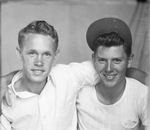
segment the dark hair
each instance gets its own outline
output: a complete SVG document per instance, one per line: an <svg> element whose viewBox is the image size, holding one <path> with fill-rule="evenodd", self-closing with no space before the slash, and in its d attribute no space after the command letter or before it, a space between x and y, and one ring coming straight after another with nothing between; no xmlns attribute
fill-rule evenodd
<svg viewBox="0 0 150 130"><path fill-rule="evenodd" d="M24 40L25 40L25 36L30 33L37 34L47 35L51 37L53 40L54 38L55 45L56 43L55 47L57 50L58 44L58 35L56 31L53 26L49 25L47 22L43 21L34 21L32 22L25 27L19 31L18 38L18 43L20 48L24 47L23 46Z"/></svg>
<svg viewBox="0 0 150 130"><path fill-rule="evenodd" d="M131 55L132 45L125 42L118 34L119 33L114 32L110 32L110 33L103 34L98 37L94 42L94 52L96 52L97 48L100 46L110 47L114 46L118 46L123 45L124 50L128 57Z"/></svg>

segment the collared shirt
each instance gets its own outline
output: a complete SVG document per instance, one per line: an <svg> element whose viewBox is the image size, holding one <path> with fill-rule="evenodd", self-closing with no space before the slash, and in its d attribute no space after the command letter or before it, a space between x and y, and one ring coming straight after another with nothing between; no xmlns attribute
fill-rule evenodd
<svg viewBox="0 0 150 130"><path fill-rule="evenodd" d="M1 129L8 130L12 130L10 129L17 130L75 130L77 121L76 116L76 97L81 87L85 84L95 84L97 77L97 75L95 71L91 62L84 62L81 64L77 63L73 63L68 65L58 65L52 69L46 85L40 94L41 95L34 94L26 91L20 92L16 92L14 88L14 86L15 82L19 80L22 76L22 72L17 73L14 77L11 84L9 85L10 89L12 92L11 97L12 95L12 107L7 106L3 101L2 108L1 124Z"/></svg>

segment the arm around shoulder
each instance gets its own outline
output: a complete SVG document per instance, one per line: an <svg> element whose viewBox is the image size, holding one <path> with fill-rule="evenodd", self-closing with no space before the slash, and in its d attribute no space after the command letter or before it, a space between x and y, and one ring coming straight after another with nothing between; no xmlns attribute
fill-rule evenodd
<svg viewBox="0 0 150 130"><path fill-rule="evenodd" d="M132 78L136 79L137 80L146 85L147 84L148 74L141 70L136 68L130 67L132 68L128 68L127 71L126 76Z"/></svg>
<svg viewBox="0 0 150 130"><path fill-rule="evenodd" d="M10 84L11 81L13 77L18 71L14 71L6 75L0 77L0 91L1 89L0 94L0 105L2 102L2 100L5 96L8 105L10 105L11 104L8 96L6 96L6 92L8 91L7 85ZM1 114L1 107L0 109L0 116Z"/></svg>

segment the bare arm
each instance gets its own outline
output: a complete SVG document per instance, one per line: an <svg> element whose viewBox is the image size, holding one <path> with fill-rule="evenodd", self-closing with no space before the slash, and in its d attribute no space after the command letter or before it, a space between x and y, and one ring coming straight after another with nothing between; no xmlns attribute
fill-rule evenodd
<svg viewBox="0 0 150 130"><path fill-rule="evenodd" d="M136 79L137 80L146 85L147 83L148 76L144 71L131 67L132 68L128 68L127 71L126 76L132 78Z"/></svg>

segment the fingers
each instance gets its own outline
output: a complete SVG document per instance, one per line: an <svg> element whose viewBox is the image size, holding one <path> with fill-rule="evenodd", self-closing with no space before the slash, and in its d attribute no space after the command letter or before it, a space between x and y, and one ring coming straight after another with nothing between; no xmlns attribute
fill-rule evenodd
<svg viewBox="0 0 150 130"><path fill-rule="evenodd" d="M0 106L0 116L2 115L2 110ZM1 106L2 101L1 96L0 97L0 104Z"/></svg>
<svg viewBox="0 0 150 130"><path fill-rule="evenodd" d="M8 89L7 82L7 78L5 77L0 77L0 105L2 104L2 100L6 100L6 102L10 107L12 104L10 99L10 95L8 91L10 91ZM0 115L2 114L2 111L0 106Z"/></svg>
<svg viewBox="0 0 150 130"><path fill-rule="evenodd" d="M1 105L3 99L4 103L5 101L7 105L11 107L12 106L11 95L11 91L8 89L7 88L5 92L2 92L3 97L2 95L0 98L0 103ZM1 108L0 107L0 109L1 109Z"/></svg>
<svg viewBox="0 0 150 130"><path fill-rule="evenodd" d="M0 104L1 106L4 95L5 92L4 89L3 90L1 86L0 91ZM0 116L2 113L1 107L0 106Z"/></svg>
<svg viewBox="0 0 150 130"><path fill-rule="evenodd" d="M7 105L11 107L12 106L11 97L11 92L8 88L8 91L5 92L5 98Z"/></svg>
<svg viewBox="0 0 150 130"><path fill-rule="evenodd" d="M11 98L11 94L9 90L10 89L6 89L6 91L3 90L5 89L1 89L0 101L0 105L2 105L2 101L5 101L7 105L11 107L12 105ZM0 117L2 114L2 110L0 106Z"/></svg>

